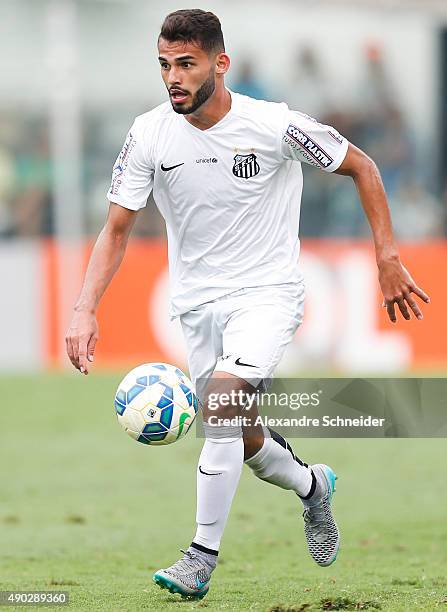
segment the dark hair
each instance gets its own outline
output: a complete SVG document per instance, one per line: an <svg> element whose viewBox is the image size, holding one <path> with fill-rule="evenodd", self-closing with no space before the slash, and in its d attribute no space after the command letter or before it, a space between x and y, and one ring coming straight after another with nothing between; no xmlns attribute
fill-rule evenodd
<svg viewBox="0 0 447 612"><path fill-rule="evenodd" d="M169 14L165 19L162 26L159 38L161 37L170 42L181 41L195 43L208 53L217 52L225 52L225 47L224 40L219 19L213 13L204 11L200 9L183 9Z"/></svg>

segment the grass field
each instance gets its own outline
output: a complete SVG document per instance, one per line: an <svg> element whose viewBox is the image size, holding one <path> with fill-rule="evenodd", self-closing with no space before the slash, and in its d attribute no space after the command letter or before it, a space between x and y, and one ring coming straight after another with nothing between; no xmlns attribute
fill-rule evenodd
<svg viewBox="0 0 447 612"><path fill-rule="evenodd" d="M219 567L214 574L209 595L200 603L184 602L152 584L152 572L177 560L180 548L188 547L194 532L196 460L202 443L191 435L173 447L151 448L131 441L117 425L112 404L114 391L121 375L93 375L86 377L71 375L0 378L1 487L0 492L0 590L67 590L70 594L70 609L83 611L194 610L278 610L424 610L447 609L447 517L446 440L291 440L296 452L307 461L331 463L339 477L334 509L342 532L342 547L337 563L328 569L315 566L306 552L300 510L295 495L257 480L245 468L222 545Z"/></svg>

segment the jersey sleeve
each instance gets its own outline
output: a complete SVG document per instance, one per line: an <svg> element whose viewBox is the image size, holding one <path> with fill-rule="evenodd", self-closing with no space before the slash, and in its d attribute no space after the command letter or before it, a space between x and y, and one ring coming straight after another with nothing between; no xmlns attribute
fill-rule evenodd
<svg viewBox="0 0 447 612"><path fill-rule="evenodd" d="M329 172L337 170L345 158L348 148L349 142L332 127L319 123L314 119L303 113L288 110L281 137L281 152L284 159L300 161L312 165Z"/></svg>
<svg viewBox="0 0 447 612"><path fill-rule="evenodd" d="M118 156L113 168L111 185L106 197L109 201L135 211L145 206L153 185L154 168L149 159L149 150L145 142L143 129L135 121L128 133L121 151Z"/></svg>

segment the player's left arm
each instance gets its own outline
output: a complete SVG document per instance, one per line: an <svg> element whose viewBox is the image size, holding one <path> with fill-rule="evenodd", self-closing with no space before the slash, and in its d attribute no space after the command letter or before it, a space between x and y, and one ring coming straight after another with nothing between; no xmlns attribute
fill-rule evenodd
<svg viewBox="0 0 447 612"><path fill-rule="evenodd" d="M426 303L430 301L429 297L415 282L400 260L398 249L394 238L390 213L384 188L379 171L375 163L361 150L350 143L344 160L335 172L342 175L351 176L355 184L364 210L373 234L380 285L384 298L384 305L392 322L396 322L395 307L396 303L405 319L410 319L409 307L417 319L422 319L422 313L413 295L417 296Z"/></svg>

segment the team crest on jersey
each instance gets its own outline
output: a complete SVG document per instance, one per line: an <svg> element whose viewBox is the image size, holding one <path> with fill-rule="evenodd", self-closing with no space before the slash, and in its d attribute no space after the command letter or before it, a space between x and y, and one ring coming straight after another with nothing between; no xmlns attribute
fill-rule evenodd
<svg viewBox="0 0 447 612"><path fill-rule="evenodd" d="M257 175L260 171L260 167L255 154L253 152L246 155L236 154L234 158L234 165L232 171L235 176L239 178L249 179L250 178Z"/></svg>

